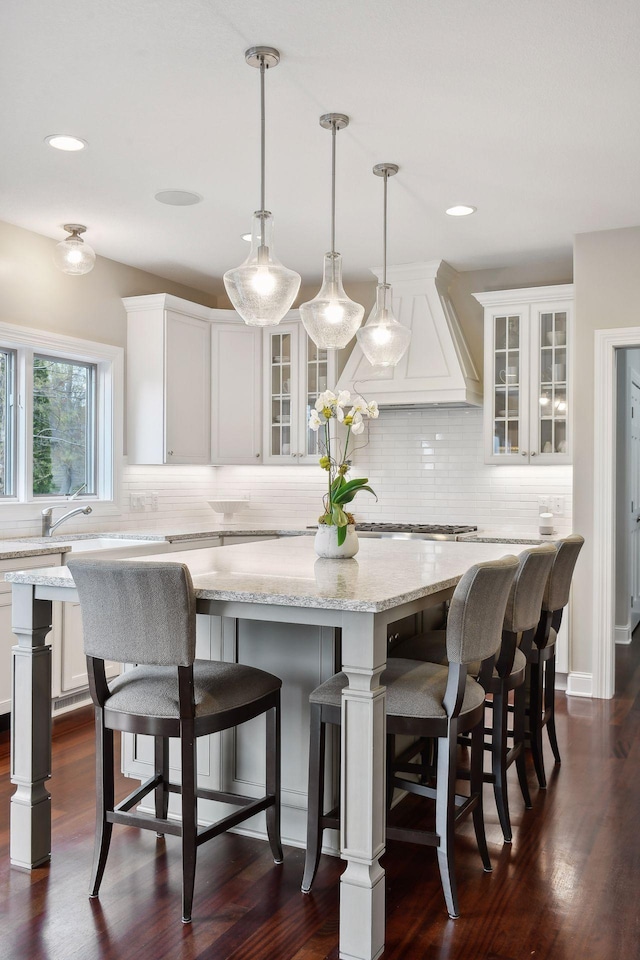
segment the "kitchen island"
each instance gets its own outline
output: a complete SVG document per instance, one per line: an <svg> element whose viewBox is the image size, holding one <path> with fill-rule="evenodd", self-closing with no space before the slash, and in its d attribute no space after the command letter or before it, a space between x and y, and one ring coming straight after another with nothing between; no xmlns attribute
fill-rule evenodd
<svg viewBox="0 0 640 960"><path fill-rule="evenodd" d="M170 560L185 562L193 575L199 614L230 620L340 628L342 637L342 667L349 680L342 702L341 857L348 863L341 878L340 957L370 960L381 955L384 948L384 872L379 863L385 840L384 725L385 691L379 681L387 659L387 625L447 599L470 565L524 549L497 544L423 541L365 540L355 560L317 560L309 536L251 544L173 553ZM65 567L9 573L13 588L13 629L19 641L13 652L14 694L12 714L12 780L16 785L11 811L11 862L26 869L45 863L50 857L51 802L46 783L50 774L51 725L49 704L51 677L50 653L45 641L51 622L51 603L78 599L69 570ZM278 662L272 662L269 669L278 674ZM153 555L142 559L153 563Z"/></svg>

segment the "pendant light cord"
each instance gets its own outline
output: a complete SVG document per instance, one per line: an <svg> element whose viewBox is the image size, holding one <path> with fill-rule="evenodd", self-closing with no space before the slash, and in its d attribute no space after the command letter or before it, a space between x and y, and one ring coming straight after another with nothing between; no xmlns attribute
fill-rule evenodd
<svg viewBox="0 0 640 960"><path fill-rule="evenodd" d="M335 218L336 196L336 138L337 126L336 121L332 121L332 186L331 229L331 253L335 255Z"/></svg>
<svg viewBox="0 0 640 960"><path fill-rule="evenodd" d="M261 202L260 211L265 212L265 73L266 67L264 57L260 56L260 76L261 98Z"/></svg>
<svg viewBox="0 0 640 960"><path fill-rule="evenodd" d="M384 176L384 202L383 225L383 284L387 284L387 193L388 173L385 169Z"/></svg>

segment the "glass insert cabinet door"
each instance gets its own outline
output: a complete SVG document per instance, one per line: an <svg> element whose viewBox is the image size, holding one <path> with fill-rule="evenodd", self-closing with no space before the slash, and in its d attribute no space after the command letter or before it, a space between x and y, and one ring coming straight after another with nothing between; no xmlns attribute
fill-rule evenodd
<svg viewBox="0 0 640 960"><path fill-rule="evenodd" d="M305 371L306 406L304 422L305 430L305 456L316 458L322 455L321 443L322 437L321 431L311 430L308 426L309 417L319 395L328 389L328 372L329 358L327 349L317 347L313 340L309 337L305 337L306 342Z"/></svg>
<svg viewBox="0 0 640 960"><path fill-rule="evenodd" d="M536 373L536 390L532 402L532 420L536 426L535 446L539 455L545 459L552 456L555 461L568 454L568 317L567 310L538 309L535 316L537 338ZM533 409L537 414L534 419Z"/></svg>
<svg viewBox="0 0 640 960"><path fill-rule="evenodd" d="M492 452L494 456L514 456L521 453L525 426L522 415L526 413L526 406L523 402L523 392L525 367L523 361L523 336L524 328L523 317L516 312L493 316L493 369L492 406L493 435Z"/></svg>
<svg viewBox="0 0 640 960"><path fill-rule="evenodd" d="M269 372L268 380L270 392L267 408L269 444L269 456L275 457L289 458L297 452L295 436L292 441L292 431L296 424L292 422L294 402L292 389L295 385L293 369L297 361L297 340L294 335L296 331L283 329L270 333L268 340L268 350Z"/></svg>

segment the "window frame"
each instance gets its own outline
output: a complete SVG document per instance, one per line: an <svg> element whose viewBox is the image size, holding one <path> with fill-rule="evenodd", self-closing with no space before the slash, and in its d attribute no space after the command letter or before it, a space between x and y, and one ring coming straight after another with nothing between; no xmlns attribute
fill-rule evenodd
<svg viewBox="0 0 640 960"><path fill-rule="evenodd" d="M33 495L33 355L95 365L96 371L95 408L96 444L95 454L96 494L77 496L75 501L91 503L101 513L117 512L123 451L123 383L124 349L120 347L6 323L0 322L0 348L14 351L16 357L14 379L14 407L16 414L14 453L16 472L13 496L0 497L0 511L10 507L20 515L38 515L45 500L54 504L68 502L69 495Z"/></svg>
<svg viewBox="0 0 640 960"><path fill-rule="evenodd" d="M17 462L16 447L16 422L17 418L16 385L17 353L15 349L0 344L0 352L6 357L7 369L7 409L5 441L5 458L8 452L8 469L5 461L5 489L8 485L9 493L0 493L0 503L5 502L15 497L16 485L16 466ZM7 475L10 479L7 485Z"/></svg>

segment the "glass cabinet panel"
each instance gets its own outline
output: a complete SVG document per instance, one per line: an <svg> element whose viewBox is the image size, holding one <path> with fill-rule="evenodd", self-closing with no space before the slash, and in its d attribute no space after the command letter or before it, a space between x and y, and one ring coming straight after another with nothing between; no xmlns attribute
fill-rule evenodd
<svg viewBox="0 0 640 960"><path fill-rule="evenodd" d="M568 417L567 390L567 312L563 310L557 311L552 310L539 313L538 399L539 412L538 421L538 449L541 454L565 454L567 450L567 421Z"/></svg>
<svg viewBox="0 0 640 960"><path fill-rule="evenodd" d="M319 447L320 431L313 431L307 426L310 414L320 393L324 392L327 388L328 354L326 349L318 348L311 338L307 336L306 357L306 398L305 421L305 452L307 456L318 456L322 454Z"/></svg>
<svg viewBox="0 0 640 960"><path fill-rule="evenodd" d="M292 337L291 333L282 332L270 334L270 373L271 377L270 394L270 455L289 457L292 451L291 442L291 403Z"/></svg>
<svg viewBox="0 0 640 960"><path fill-rule="evenodd" d="M504 315L494 317L494 363L493 408L493 455L507 455L519 453L521 441L521 415L522 351L521 346L522 324L520 315Z"/></svg>

